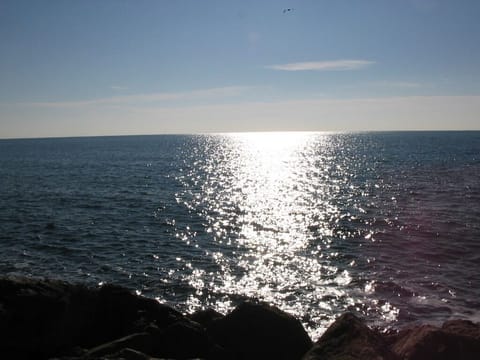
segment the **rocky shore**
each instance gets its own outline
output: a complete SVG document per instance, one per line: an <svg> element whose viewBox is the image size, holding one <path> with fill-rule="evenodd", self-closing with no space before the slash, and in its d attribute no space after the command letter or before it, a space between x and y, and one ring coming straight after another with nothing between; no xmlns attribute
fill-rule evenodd
<svg viewBox="0 0 480 360"><path fill-rule="evenodd" d="M447 321L440 328L429 325L416 325L397 332L383 334L369 328L357 317L349 312L341 315L320 338L312 342L301 323L292 316L268 304L252 301L242 303L228 314L223 315L211 310L200 311L193 314L184 315L173 309L154 300L136 295L127 289L111 285L95 288L53 280L43 280L24 278L0 278L0 359L125 359L129 360L146 359L225 359L244 360L266 359L305 360L336 359L423 359L480 359L480 325L464 320Z"/></svg>

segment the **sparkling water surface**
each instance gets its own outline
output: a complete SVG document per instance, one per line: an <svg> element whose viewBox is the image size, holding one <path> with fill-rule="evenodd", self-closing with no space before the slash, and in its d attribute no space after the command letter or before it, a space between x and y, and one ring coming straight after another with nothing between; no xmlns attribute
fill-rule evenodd
<svg viewBox="0 0 480 360"><path fill-rule="evenodd" d="M19 140L0 140L0 272L86 282L90 284L113 283L120 284L189 312L209 306L225 313L245 298L257 298L276 305L298 317L313 337L317 337L336 316L347 310L357 312L373 326L395 327L415 321L438 322L453 318L465 318L480 322L480 132L392 133L256 133L185 136L181 135Z"/></svg>

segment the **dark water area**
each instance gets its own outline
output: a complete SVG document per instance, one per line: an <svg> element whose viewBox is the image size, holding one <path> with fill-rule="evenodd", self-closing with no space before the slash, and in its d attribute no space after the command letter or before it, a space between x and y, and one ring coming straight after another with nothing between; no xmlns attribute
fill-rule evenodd
<svg viewBox="0 0 480 360"><path fill-rule="evenodd" d="M437 323L452 318L462 318L480 321L480 132L393 132L389 133L256 133L209 135L179 135L12 140L0 140L0 274L56 278L93 284L114 283L126 286L187 312L209 306L225 313L243 299L253 297L265 300L297 316L313 336L322 332L339 313L348 310L358 313L372 325L395 328L416 321Z"/></svg>

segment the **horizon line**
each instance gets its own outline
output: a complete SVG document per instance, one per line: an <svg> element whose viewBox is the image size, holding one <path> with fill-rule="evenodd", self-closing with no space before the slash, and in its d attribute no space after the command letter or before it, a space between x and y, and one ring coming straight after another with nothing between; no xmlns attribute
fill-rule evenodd
<svg viewBox="0 0 480 360"><path fill-rule="evenodd" d="M145 133L121 134L108 134L76 135L54 136L26 137L0 137L0 141L21 140L38 140L61 139L101 138L124 137L136 137L159 136L209 136L216 135L220 136L240 134L269 134L276 133L281 134L290 133L321 134L329 135L342 134L395 133L423 133L470 132L480 132L480 129L406 129L384 130L377 129L375 130L259 130L237 131L212 132L206 131L202 132L180 133L153 133L149 134Z"/></svg>

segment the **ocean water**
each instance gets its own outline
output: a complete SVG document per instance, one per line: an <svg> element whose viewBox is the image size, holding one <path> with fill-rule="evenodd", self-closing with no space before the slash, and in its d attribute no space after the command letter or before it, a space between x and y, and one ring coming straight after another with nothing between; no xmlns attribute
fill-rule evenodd
<svg viewBox="0 0 480 360"><path fill-rule="evenodd" d="M126 286L187 312L210 306L224 313L246 298L256 298L270 302L298 317L313 337L318 336L339 313L348 310L358 313L374 326L397 327L417 321L436 323L453 317L480 321L480 132L394 132L386 133L257 133L183 136L179 135L16 140L0 140L0 274L56 278L93 284L114 283Z"/></svg>

